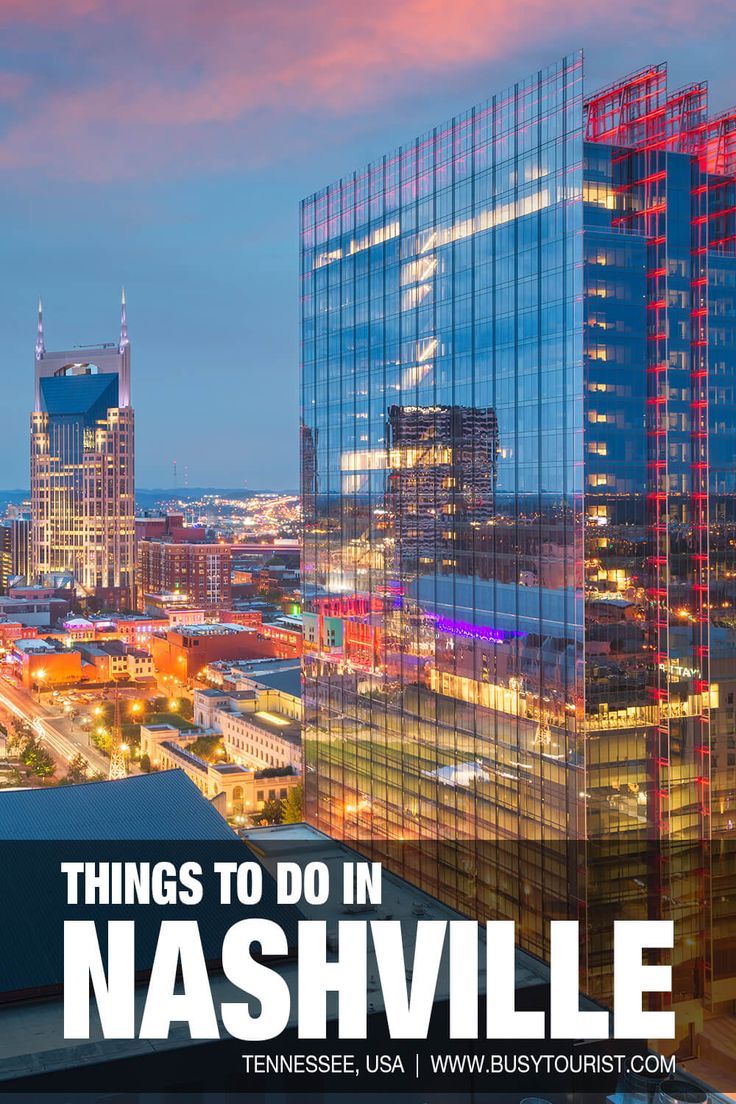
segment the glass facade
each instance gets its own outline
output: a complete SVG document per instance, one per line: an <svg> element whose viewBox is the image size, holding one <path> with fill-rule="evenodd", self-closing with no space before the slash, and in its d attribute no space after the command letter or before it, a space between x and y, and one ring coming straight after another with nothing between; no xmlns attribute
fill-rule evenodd
<svg viewBox="0 0 736 1104"><path fill-rule="evenodd" d="M580 509L582 498L582 67L571 57L316 195L302 205L303 389L305 516L304 573L307 719L305 737L310 817L334 834L443 838L449 836L506 833L576 832L577 799L570 800L564 763L577 758L575 703L582 698L583 611ZM552 727L556 756L539 754Z"/></svg>
<svg viewBox="0 0 736 1104"><path fill-rule="evenodd" d="M538 846L524 861L539 865L540 846L576 841L704 841L735 830L736 553L735 254L736 116L708 117L705 85L668 94L664 65L644 71L590 97L584 95L582 58L575 54L305 200L301 207L303 583L304 611L305 800L308 819L328 833L370 844L399 839L454 844L446 863L419 848L403 850L406 870L465 911L522 918L522 941L540 951L547 904L521 909L518 869L482 862L473 841L523 841ZM550 877L566 884L559 896L586 903L589 890L566 860ZM702 880L687 890L693 932L702 913ZM532 898L546 878L541 872L523 891ZM637 873L621 862L611 884Z"/></svg>
<svg viewBox="0 0 736 1104"><path fill-rule="evenodd" d="M638 822L650 834L684 838L732 828L728 798L712 803L710 728L726 668L711 682L710 666L733 651L733 549L734 407L733 177L716 174L706 139L700 156L682 149L697 149L699 132L708 127L704 85L668 96L665 67L656 67L599 94L588 108L588 131L594 133L607 104L623 98L617 136L631 145L585 144L585 338L586 708L588 833L631 832ZM626 97L635 105L636 133L626 133Z"/></svg>

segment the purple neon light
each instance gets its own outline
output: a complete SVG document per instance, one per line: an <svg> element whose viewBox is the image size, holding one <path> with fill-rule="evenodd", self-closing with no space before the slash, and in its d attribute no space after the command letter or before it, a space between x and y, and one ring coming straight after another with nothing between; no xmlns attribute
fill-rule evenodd
<svg viewBox="0 0 736 1104"><path fill-rule="evenodd" d="M439 631L457 636L490 641L496 643L502 643L508 640L526 635L522 632L515 630L503 630L490 627L478 626L471 623L433 615L432 617Z"/></svg>

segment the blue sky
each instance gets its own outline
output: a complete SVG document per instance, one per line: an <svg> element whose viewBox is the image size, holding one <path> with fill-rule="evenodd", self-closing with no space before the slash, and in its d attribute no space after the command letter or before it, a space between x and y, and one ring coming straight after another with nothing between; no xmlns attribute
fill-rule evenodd
<svg viewBox="0 0 736 1104"><path fill-rule="evenodd" d="M731 52L736 21L732 0L692 3L619 0L613 9L573 0L457 0L452 6L438 0L376 0L370 5L334 0L208 0L52 0L0 0L0 372L0 488L28 486L28 416L31 404L36 301L42 294L48 349L116 339L121 285L126 287L137 427L138 486L171 486L173 459L192 486L289 487L297 486L298 358L297 209L302 196L576 47L584 47L590 89L642 65L669 59L671 86L708 78L714 110L736 101Z"/></svg>

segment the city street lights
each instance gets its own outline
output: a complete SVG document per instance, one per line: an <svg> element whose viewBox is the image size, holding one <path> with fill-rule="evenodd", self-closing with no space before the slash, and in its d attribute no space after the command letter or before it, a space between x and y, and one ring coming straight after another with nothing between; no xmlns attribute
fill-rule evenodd
<svg viewBox="0 0 736 1104"><path fill-rule="evenodd" d="M46 678L46 670L43 668L38 668L35 673L35 679L38 690L38 697L40 702L43 687L43 683Z"/></svg>

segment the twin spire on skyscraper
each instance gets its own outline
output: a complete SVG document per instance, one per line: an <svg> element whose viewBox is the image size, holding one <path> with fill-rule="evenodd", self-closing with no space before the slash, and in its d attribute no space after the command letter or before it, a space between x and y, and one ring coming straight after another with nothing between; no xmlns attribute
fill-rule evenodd
<svg viewBox="0 0 736 1104"><path fill-rule="evenodd" d="M36 360L41 359L45 351L43 329L42 301L39 296L38 307L38 317L37 334L35 350Z"/></svg>
<svg viewBox="0 0 736 1104"><path fill-rule="evenodd" d="M38 311L37 334L35 348L36 359L39 360L43 357L45 350L43 324L43 311L41 298L39 296L38 307ZM119 347L121 350L129 344L127 325L125 290L123 286L121 300L121 317Z"/></svg>
<svg viewBox="0 0 736 1104"><path fill-rule="evenodd" d="M125 290L123 286L122 290L121 307L121 325L119 346L121 350L129 344L127 326Z"/></svg>

